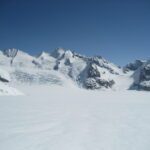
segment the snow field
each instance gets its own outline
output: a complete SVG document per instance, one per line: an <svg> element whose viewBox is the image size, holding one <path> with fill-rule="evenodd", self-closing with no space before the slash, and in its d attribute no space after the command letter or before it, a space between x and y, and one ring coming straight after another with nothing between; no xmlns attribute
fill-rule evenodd
<svg viewBox="0 0 150 150"><path fill-rule="evenodd" d="M150 93L146 92L126 91L119 92L107 91L91 91L79 89L74 87L66 88L55 86L51 87L47 86L25 86L21 87L17 87L26 95L13 97L11 96L4 97L0 97L0 149L5 150L61 150L126 150L149 150L150 144L150 108Z"/></svg>

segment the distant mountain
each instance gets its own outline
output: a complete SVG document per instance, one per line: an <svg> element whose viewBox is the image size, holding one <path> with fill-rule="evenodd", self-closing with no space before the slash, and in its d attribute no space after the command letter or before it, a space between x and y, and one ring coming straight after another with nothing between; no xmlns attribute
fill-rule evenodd
<svg viewBox="0 0 150 150"><path fill-rule="evenodd" d="M147 60L136 60L133 62L128 64L123 68L124 70L124 72L131 71L135 71L136 70L143 65L146 61Z"/></svg>
<svg viewBox="0 0 150 150"><path fill-rule="evenodd" d="M8 49L0 51L0 66L9 73L11 80L8 84L44 84L51 85L55 84L64 86L73 84L82 88L91 89L114 89L112 90L121 89L128 89L134 85L135 87L135 74L137 74L137 69L145 64L145 61L141 61L139 60L129 64L123 68L121 68L100 56L86 57L88 56L81 55L71 50L67 50L60 48L58 48L50 53L46 52L42 52L36 56L32 56L28 54L23 51L15 49ZM142 69L141 70L143 73Z"/></svg>
<svg viewBox="0 0 150 150"><path fill-rule="evenodd" d="M144 90L150 91L150 60L146 61L145 64L144 62L142 66L138 67L138 69L134 72L133 77L134 79L134 83L131 88L133 89Z"/></svg>

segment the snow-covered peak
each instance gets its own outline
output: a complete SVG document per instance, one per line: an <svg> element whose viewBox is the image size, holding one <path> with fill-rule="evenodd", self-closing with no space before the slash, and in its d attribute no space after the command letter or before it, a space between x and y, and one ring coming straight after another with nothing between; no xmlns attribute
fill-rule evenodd
<svg viewBox="0 0 150 150"><path fill-rule="evenodd" d="M59 59L64 55L65 51L63 48L58 48L54 50L51 54L51 56L53 56L55 58Z"/></svg>
<svg viewBox="0 0 150 150"><path fill-rule="evenodd" d="M128 64L123 68L124 70L124 72L130 71L134 71L138 69L140 67L145 63L146 63L146 60L136 60L133 62Z"/></svg>
<svg viewBox="0 0 150 150"><path fill-rule="evenodd" d="M119 83L129 78L129 74L133 72L124 73L122 68L120 68L116 65L108 61L100 56L96 56L92 57L81 55L73 51L60 48L56 48L52 53L44 52L44 51L36 57L30 55L22 51L15 49L8 49L0 52L0 67L6 68L6 69L10 74L12 81L16 83L19 81L21 81L20 83L34 82L39 82L44 84L48 82L55 81L55 77L51 78L50 76L52 72L56 72L61 75L68 79L68 81L71 80L77 85L81 87L93 89L109 88L113 88L124 83L121 84ZM146 74L145 78L149 77L148 73L144 70L149 70L149 65L148 65L141 70ZM136 61L137 67L144 63L144 61ZM143 80L145 84L145 82L147 81ZM129 82L131 83L129 86L133 83ZM149 62L146 63L149 64ZM127 85L126 88L127 90Z"/></svg>
<svg viewBox="0 0 150 150"><path fill-rule="evenodd" d="M14 57L21 58L30 59L33 57L27 53L23 51L18 49L13 48L11 49L6 49L2 51L4 55L4 56L12 58L16 58Z"/></svg>
<svg viewBox="0 0 150 150"><path fill-rule="evenodd" d="M64 54L64 58L67 59L69 59L73 57L73 54L71 50L66 50Z"/></svg>
<svg viewBox="0 0 150 150"><path fill-rule="evenodd" d="M43 51L36 57L41 59L43 59L41 60L48 59L50 56L50 54L44 51Z"/></svg>

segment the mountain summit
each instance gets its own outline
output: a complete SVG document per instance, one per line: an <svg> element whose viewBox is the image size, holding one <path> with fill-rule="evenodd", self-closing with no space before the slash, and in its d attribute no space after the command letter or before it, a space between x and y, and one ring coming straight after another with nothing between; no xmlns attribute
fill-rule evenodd
<svg viewBox="0 0 150 150"><path fill-rule="evenodd" d="M8 81L12 84L46 84L50 85L55 84L66 86L69 82L69 85L73 84L83 88L90 89L133 89L133 87L137 89L150 90L148 86L149 86L149 61L135 61L135 63L131 63L127 65L123 68L121 68L100 56L87 57L79 54L73 51L60 48L56 49L50 53L46 52L42 52L38 55L34 57L22 51L12 48L14 49L8 49L0 51L0 66L10 75L11 81ZM143 85L145 86L140 86Z"/></svg>

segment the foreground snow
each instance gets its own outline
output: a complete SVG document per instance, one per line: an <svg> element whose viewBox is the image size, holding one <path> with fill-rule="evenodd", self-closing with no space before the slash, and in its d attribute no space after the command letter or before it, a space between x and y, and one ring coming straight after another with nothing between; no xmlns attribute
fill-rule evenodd
<svg viewBox="0 0 150 150"><path fill-rule="evenodd" d="M149 150L150 146L150 106L150 93L146 92L127 91L115 92L109 91L105 92L99 91L87 91L71 87L66 89L61 87L35 86L18 87L26 96L9 97L0 97L0 149L3 150Z"/></svg>
<svg viewBox="0 0 150 150"><path fill-rule="evenodd" d="M13 95L14 96L19 95L23 95L23 93L12 87L11 87L8 85L1 82L0 83L0 96L3 95ZM1 99L1 98L0 97L0 99Z"/></svg>

